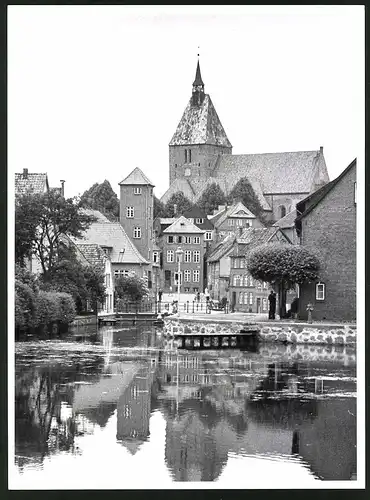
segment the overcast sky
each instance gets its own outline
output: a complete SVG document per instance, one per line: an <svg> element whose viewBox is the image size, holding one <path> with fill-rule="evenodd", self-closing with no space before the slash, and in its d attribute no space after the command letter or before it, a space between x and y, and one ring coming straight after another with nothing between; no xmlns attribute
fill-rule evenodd
<svg viewBox="0 0 370 500"><path fill-rule="evenodd" d="M25 166L32 172L48 172L50 186L60 186L60 179L64 179L66 197L81 194L93 184L108 179L118 195L118 183L136 167L140 167L156 186L155 194L160 197L169 186L168 145L191 95L199 46L202 78L236 154L313 150L323 146L330 178L335 178L356 156L363 159L364 123L364 7L334 6L194 7L65 6L8 6L8 172L21 172Z"/></svg>

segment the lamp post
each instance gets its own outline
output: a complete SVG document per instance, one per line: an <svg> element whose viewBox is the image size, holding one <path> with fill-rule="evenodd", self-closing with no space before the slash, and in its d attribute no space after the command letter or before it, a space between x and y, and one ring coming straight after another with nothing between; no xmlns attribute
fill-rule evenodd
<svg viewBox="0 0 370 500"><path fill-rule="evenodd" d="M178 298L177 311L178 317L180 314L180 275L181 261L183 253L183 251L181 247L178 247L175 253L176 253L178 264Z"/></svg>

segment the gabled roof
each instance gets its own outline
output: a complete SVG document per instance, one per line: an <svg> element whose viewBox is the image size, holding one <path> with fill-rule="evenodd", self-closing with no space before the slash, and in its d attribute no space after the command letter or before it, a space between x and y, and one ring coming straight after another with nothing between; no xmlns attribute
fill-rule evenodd
<svg viewBox="0 0 370 500"><path fill-rule="evenodd" d="M200 106L193 106L191 97L176 130L170 142L169 146L204 144L223 146L231 148L231 144L228 139L209 95L205 94L204 100Z"/></svg>
<svg viewBox="0 0 370 500"><path fill-rule="evenodd" d="M22 195L28 193L37 194L41 194L49 189L47 174L45 173L29 173L26 171L22 173L15 173L15 195Z"/></svg>
<svg viewBox="0 0 370 500"><path fill-rule="evenodd" d="M277 221L273 224L274 227L278 227L282 229L286 229L289 228L294 227L294 223L296 216L297 218L297 213L296 209L294 209L283 217Z"/></svg>
<svg viewBox="0 0 370 500"><path fill-rule="evenodd" d="M230 217L234 217L239 218L241 217L246 218L256 218L256 216L249 211L247 207L241 202L237 202L237 203L228 207L225 207L223 211L219 217L217 213L211 220L214 224L215 227L219 227L224 221ZM241 211L246 215L238 215L236 214Z"/></svg>
<svg viewBox="0 0 370 500"><path fill-rule="evenodd" d="M103 273L105 268L105 263L107 258L102 248L98 244L82 243L76 243L75 246L78 251L86 262L88 264L93 266L97 268Z"/></svg>
<svg viewBox="0 0 370 500"><path fill-rule="evenodd" d="M126 178L119 183L119 185L149 185L153 187L155 186L142 171L140 168L136 167Z"/></svg>
<svg viewBox="0 0 370 500"><path fill-rule="evenodd" d="M313 150L315 151L305 151L276 153L254 154L232 155L221 155L220 160L214 171L213 175L226 183L228 193L241 177L247 177L255 189L254 183L259 184L262 191L265 195L269 193L307 193L311 192L313 174L319 166L323 183L329 181L325 162L322 152Z"/></svg>
<svg viewBox="0 0 370 500"><path fill-rule="evenodd" d="M148 262L140 253L119 223L105 222L96 222L91 224L85 233L82 239L73 239L75 244L83 244L85 243L96 244L102 247L107 247L112 249L110 256L111 263L144 264L148 264Z"/></svg>
<svg viewBox="0 0 370 500"><path fill-rule="evenodd" d="M182 214L185 217L189 219L194 219L194 224L198 226L199 228L204 229L212 230L214 227L213 223L208 219L206 213L202 210L196 205L193 205L193 206L190 210L186 211ZM203 223L198 223L197 224L196 219L203 219Z"/></svg>
<svg viewBox="0 0 370 500"><path fill-rule="evenodd" d="M336 185L351 169L356 167L357 161L357 157L348 166L337 178L330 182L325 185L299 202L296 206L298 215L295 221L299 221L314 209L322 200Z"/></svg>
<svg viewBox="0 0 370 500"><path fill-rule="evenodd" d="M246 228L243 232L239 238L236 238L233 251L230 255L230 257L241 256L245 255L245 253L255 247L271 241L278 233L288 244L288 240L278 227L269 226L271 227L259 228Z"/></svg>
<svg viewBox="0 0 370 500"><path fill-rule="evenodd" d="M167 233L179 233L200 234L204 234L204 231L200 229L186 218L183 216L181 216L175 220L175 222L168 227L162 232Z"/></svg>
<svg viewBox="0 0 370 500"><path fill-rule="evenodd" d="M183 179L177 179L173 181L167 191L162 196L160 201L163 203L167 203L170 198L174 194L178 192L182 192L185 197L192 201L195 193L191 185L187 179L181 178Z"/></svg>
<svg viewBox="0 0 370 500"><path fill-rule="evenodd" d="M207 259L207 262L216 262L218 261L230 251L231 251L234 243L236 239L236 237L235 233L230 233L220 242L217 245L211 253Z"/></svg>

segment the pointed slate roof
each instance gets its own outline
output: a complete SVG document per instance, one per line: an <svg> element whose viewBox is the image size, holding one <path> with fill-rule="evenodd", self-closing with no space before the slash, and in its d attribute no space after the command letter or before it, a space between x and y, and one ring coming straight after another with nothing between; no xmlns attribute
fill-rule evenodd
<svg viewBox="0 0 370 500"><path fill-rule="evenodd" d="M180 217L176 219L174 223L173 223L162 232L167 233L179 233L200 234L204 234L205 231L204 231L200 229L186 218L184 216L180 216Z"/></svg>
<svg viewBox="0 0 370 500"><path fill-rule="evenodd" d="M73 239L75 244L82 244L87 243L100 245L102 247L107 247L112 248L110 259L112 263L139 264L150 264L140 253L119 223L105 222L94 222L90 226L84 234L82 239ZM124 249L124 253L120 251Z"/></svg>
<svg viewBox="0 0 370 500"><path fill-rule="evenodd" d="M126 178L119 183L119 185L149 185L153 187L155 186L142 171L140 168L136 167Z"/></svg>
<svg viewBox="0 0 370 500"><path fill-rule="evenodd" d="M233 155L229 154L225 155L221 155L220 160L213 173L213 176L224 181L229 193L233 187L242 177L246 177L252 184L255 190L255 184L259 185L264 195L271 193L308 193L311 191L314 172L320 167L322 182L328 182L329 180L325 160L322 154L318 151L305 151L274 153Z"/></svg>
<svg viewBox="0 0 370 500"><path fill-rule="evenodd" d="M200 68L199 59L197 63L196 74L195 79L193 83L193 86L199 86L204 85L201 75Z"/></svg>
<svg viewBox="0 0 370 500"><path fill-rule="evenodd" d="M176 130L170 142L169 146L204 144L223 146L231 148L232 146L228 139L226 134L209 95L205 93L205 98L200 106L193 106L191 97Z"/></svg>

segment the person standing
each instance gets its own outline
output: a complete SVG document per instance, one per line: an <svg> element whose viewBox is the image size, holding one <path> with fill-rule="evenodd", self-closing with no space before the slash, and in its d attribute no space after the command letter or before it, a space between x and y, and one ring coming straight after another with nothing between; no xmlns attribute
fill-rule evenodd
<svg viewBox="0 0 370 500"><path fill-rule="evenodd" d="M272 289L268 297L269 303L269 319L275 319L276 309L276 294Z"/></svg>
<svg viewBox="0 0 370 500"><path fill-rule="evenodd" d="M158 301L160 302L162 301L162 297L163 293L161 289L158 291Z"/></svg>

